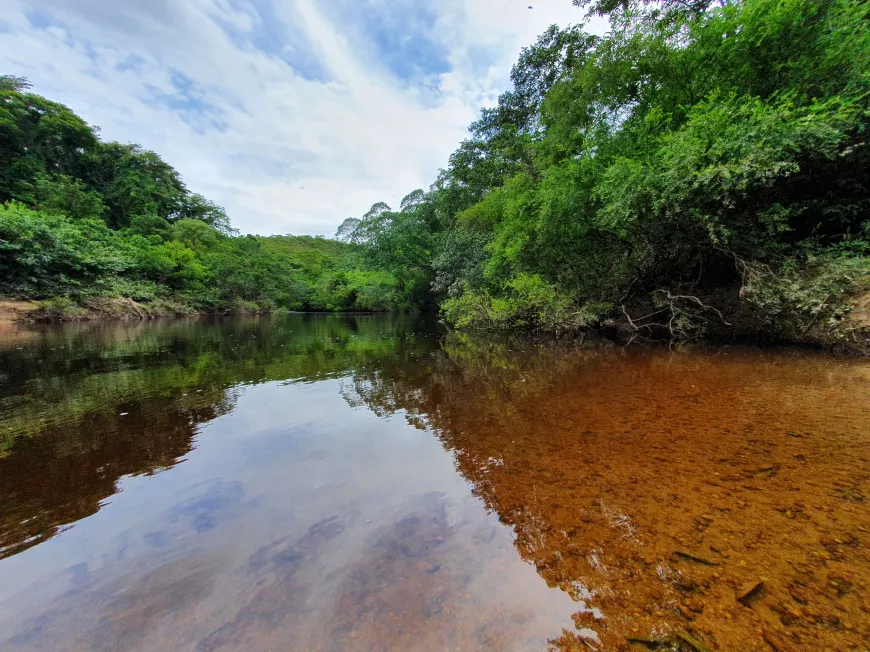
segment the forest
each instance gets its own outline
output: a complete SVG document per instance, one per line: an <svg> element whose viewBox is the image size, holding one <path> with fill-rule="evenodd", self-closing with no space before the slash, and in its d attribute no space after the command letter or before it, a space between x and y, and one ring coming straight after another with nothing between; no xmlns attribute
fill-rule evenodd
<svg viewBox="0 0 870 652"><path fill-rule="evenodd" d="M579 28L551 28L522 52L511 74L513 85L492 108L484 109L429 190L409 194L397 212L380 203L359 219L346 220L337 237L370 248L383 264L416 269L438 299L444 319L455 327L566 332L593 327L631 337L679 339L730 336L827 343L857 338L867 319L870 178L866 145L870 83L870 3L852 0L634 1L622 0L574 0L581 10L609 15L611 30L601 38ZM856 318L862 299L865 315Z"/></svg>
<svg viewBox="0 0 870 652"><path fill-rule="evenodd" d="M387 270L365 264L361 248L333 240L307 236L238 236L223 208L187 189L179 173L154 153L136 145L100 141L97 130L66 107L29 92L28 80L6 75L0 82L0 296L40 301L39 314L45 318L72 319L117 311L117 298L132 301L138 314L155 316L202 313L259 312L278 309L339 311L344 310L378 311L408 308L398 279Z"/></svg>
<svg viewBox="0 0 870 652"><path fill-rule="evenodd" d="M858 314L870 291L870 152L866 147L870 105L870 2L859 0L575 0L579 22L592 13L609 16L610 30L603 36L589 34L582 25L550 28L521 53L511 72L511 88L479 116L429 188L411 191L395 209L383 202L341 224L334 238L237 236L224 210L186 188L179 174L155 154L138 146L101 142L95 130L65 107L30 93L25 79L2 77L0 133L0 295L41 300L68 312L96 297L128 297L142 305L193 311L275 310L405 310L437 306L444 321L457 328L571 333L593 328L631 338L753 337L824 343L855 339L870 322Z"/></svg>

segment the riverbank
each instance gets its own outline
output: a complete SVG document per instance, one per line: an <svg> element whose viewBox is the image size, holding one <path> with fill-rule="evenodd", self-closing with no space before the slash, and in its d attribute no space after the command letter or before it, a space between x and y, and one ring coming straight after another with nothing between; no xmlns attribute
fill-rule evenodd
<svg viewBox="0 0 870 652"><path fill-rule="evenodd" d="M638 302L622 308L621 314L599 323L603 334L618 341L676 341L735 342L752 344L801 345L840 353L870 355L870 279L863 278L857 291L844 296L827 296L792 306L772 305L766 310L755 304L744 300L740 293L733 290L722 290L702 296L669 296L667 300Z"/></svg>
<svg viewBox="0 0 870 652"><path fill-rule="evenodd" d="M29 321L29 315L38 309L38 302L15 300L0 300L0 329L4 328L16 323Z"/></svg>
<svg viewBox="0 0 870 652"><path fill-rule="evenodd" d="M268 314L274 311L250 306L240 306L230 310L205 310L199 307L181 302L166 301L139 303L130 298L122 297L111 298L99 297L77 302L66 298L55 298L39 301L0 298L0 332L18 324L96 321L104 320L125 321L201 316L245 315ZM374 311L360 311L281 311L293 314L343 314L356 315L381 314Z"/></svg>
<svg viewBox="0 0 870 652"><path fill-rule="evenodd" d="M633 305L618 316L591 325L586 329L618 342L652 342L697 341L806 346L842 354L870 356L870 290L851 298L842 315L835 319L819 319L806 325L793 323L779 315L760 316L756 311L749 310L738 301L716 301L716 305L730 305L731 309L723 313L710 314L703 332L689 334L673 331L673 325L661 320L652 321L645 319L645 315L662 313L646 305ZM181 302L164 300L141 304L128 297L111 298L99 297L78 301L60 297L41 301L0 299L0 334L16 324L97 321L105 320L130 321L198 316L207 316L268 314L273 311L258 309L254 306L241 306L231 310L214 311ZM319 311L287 311L302 314L376 314L362 311L333 312ZM556 337L561 334L538 331L537 336ZM582 331L578 331L569 337L582 336Z"/></svg>
<svg viewBox="0 0 870 652"><path fill-rule="evenodd" d="M66 322L100 320L137 320L198 315L204 313L191 306L172 302L155 302L147 304L140 304L129 298L94 298L79 302L60 297L39 301L8 299L0 299L0 325L8 326L19 323L46 322Z"/></svg>

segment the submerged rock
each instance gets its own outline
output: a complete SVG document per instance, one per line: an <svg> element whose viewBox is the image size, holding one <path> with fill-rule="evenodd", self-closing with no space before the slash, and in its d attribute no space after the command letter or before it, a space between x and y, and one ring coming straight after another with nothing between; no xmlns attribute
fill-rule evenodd
<svg viewBox="0 0 870 652"><path fill-rule="evenodd" d="M764 584L763 581L751 581L741 586L736 595L736 600L748 607L751 600L762 588Z"/></svg>

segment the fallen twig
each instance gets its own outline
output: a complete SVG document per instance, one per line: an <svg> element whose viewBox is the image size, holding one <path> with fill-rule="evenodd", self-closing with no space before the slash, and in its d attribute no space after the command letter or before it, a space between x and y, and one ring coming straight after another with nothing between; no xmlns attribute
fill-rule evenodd
<svg viewBox="0 0 870 652"><path fill-rule="evenodd" d="M687 552L677 550L674 553L674 555L683 559L709 566L719 566L720 564L716 562L700 557L699 557Z"/></svg>

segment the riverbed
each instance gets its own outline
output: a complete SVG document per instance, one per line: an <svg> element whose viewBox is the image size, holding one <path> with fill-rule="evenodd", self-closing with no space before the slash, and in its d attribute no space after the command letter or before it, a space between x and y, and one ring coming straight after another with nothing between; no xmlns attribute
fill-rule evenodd
<svg viewBox="0 0 870 652"><path fill-rule="evenodd" d="M0 649L13 651L410 650L641 650L653 648L691 650L869 650L870 620L870 361L800 350L729 347L627 348L604 342L566 344L448 334L435 323L397 316L279 315L262 317L20 327L0 335Z"/></svg>

